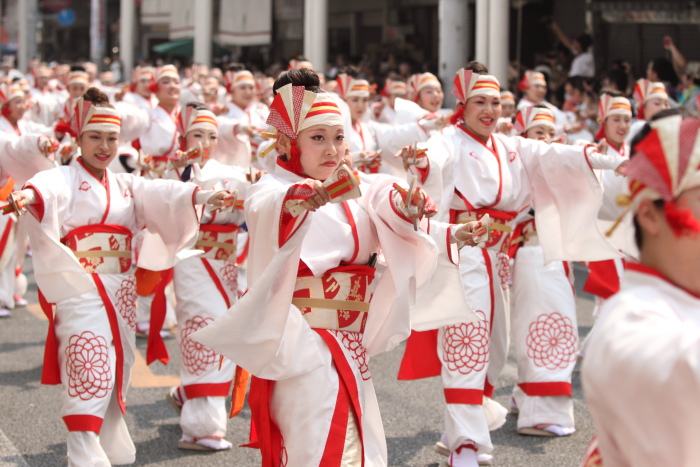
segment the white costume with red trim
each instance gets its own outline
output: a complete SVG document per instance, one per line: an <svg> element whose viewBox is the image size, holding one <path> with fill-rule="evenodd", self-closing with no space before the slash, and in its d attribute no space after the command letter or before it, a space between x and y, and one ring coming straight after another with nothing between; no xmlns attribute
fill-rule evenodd
<svg viewBox="0 0 700 467"><path fill-rule="evenodd" d="M53 168L54 164L41 154L39 147L40 138L26 130L36 127L47 128L26 120L18 122L18 127L14 128L7 118L3 116L0 119L0 179L1 189L8 183L19 186L39 171ZM14 297L26 293L16 280L21 273L21 265L24 260L24 248L21 257L17 259L18 237L25 237L23 242L18 242L26 248L26 235L20 227L19 233L17 227L18 223L16 217L12 215L0 217L0 306L10 309L14 307Z"/></svg>
<svg viewBox="0 0 700 467"><path fill-rule="evenodd" d="M354 159L358 159L360 152L372 152L389 148L400 148L404 146L413 145L416 141L423 142L428 140L428 133L416 122L397 125L390 125L371 121L367 122L357 121L352 127L350 133L346 135L347 145ZM404 179L406 173L403 168L401 160L394 161L394 154L388 150L384 150L381 155L381 165L378 171Z"/></svg>
<svg viewBox="0 0 700 467"><path fill-rule="evenodd" d="M57 97L53 92L45 91L36 88L32 88L30 94L34 103L27 113L27 118L33 122L41 124L45 126L52 127L62 114L63 100Z"/></svg>
<svg viewBox="0 0 700 467"><path fill-rule="evenodd" d="M700 327L700 297L668 281L657 271L648 266L629 262L623 275L621 290L602 305L595 331L587 341L582 370L582 383L588 407L595 422L602 465L619 467L695 466L700 458L700 424L695 410L690 409L700 403L700 387L697 376Z"/></svg>
<svg viewBox="0 0 700 467"><path fill-rule="evenodd" d="M387 466L386 444L368 364L369 356L392 349L409 334L409 312L415 306L416 289L430 291L432 296L418 305L433 306L426 314L414 309L412 324L421 330L437 322L452 323L474 319L462 292L455 286L459 281L457 269L446 254L437 259L438 250L456 256L454 245L449 245L450 229L431 223L430 232L434 241L420 230L417 234L395 207L392 178L380 178L371 185L361 185L362 198L323 206L315 212L306 212L294 219L284 207L285 202L309 191L302 178L278 166L250 188L245 204L251 239L249 259L249 291L221 318L191 337L224 354L255 376L249 399L252 407L269 407L271 420L254 417L255 431L272 437L274 459L267 463L263 444L263 465L279 465L280 459L288 467L339 465ZM380 248L388 264L371 297L369 287L374 270L368 264ZM324 300L347 300L354 304L351 310L337 310L339 305L330 303L324 308Z"/></svg>
<svg viewBox="0 0 700 467"><path fill-rule="evenodd" d="M61 414L69 430L68 441L69 465L82 466L133 463L135 450L122 415L125 409L124 400L134 359L135 280L131 270L131 237L145 226L149 228L139 262L154 270L172 267L180 250L192 246L196 239L198 216L193 206L196 187L163 180L150 181L127 174L114 174L107 170L101 182L79 160L77 164L38 173L25 186L35 201L29 208L34 216L27 216L37 284L48 302L56 304L55 318L49 306L42 306L50 321L42 383L63 385Z"/></svg>
<svg viewBox="0 0 700 467"><path fill-rule="evenodd" d="M175 265L173 279L176 302L176 314L179 325L178 336L181 357L180 372L181 383L175 396L183 403L180 421L183 434L195 440L204 438L220 441L226 433L227 413L224 400L230 394L235 365L231 360L225 358L220 367L220 355L209 348L203 347L189 338L190 334L207 325L227 311L237 301L237 240L240 227L245 221L242 209L232 212L214 212L208 205L204 210L195 249L205 250L202 256L188 258ZM222 165L217 160L209 160L201 170L201 179L190 179L193 183L206 189L238 191L238 197L243 200L249 184L242 169Z"/></svg>
<svg viewBox="0 0 700 467"><path fill-rule="evenodd" d="M160 178L166 169L168 157L172 157L179 148L178 132L176 122L180 110L177 106L172 113L168 112L163 106L157 105L156 107L148 111L150 119L150 125L143 130L139 137L140 147L144 154L152 156L154 161L153 165L155 169L151 171L152 177Z"/></svg>
<svg viewBox="0 0 700 467"><path fill-rule="evenodd" d="M494 134L484 143L460 126L454 135L434 137L427 142L429 167L422 171L423 186L438 206L439 217L444 220L450 211L457 221L473 220L487 213L492 216L494 235L492 242L482 244L482 248L462 249L460 268L465 291L473 308L482 315L485 321L468 325L458 325L440 329L437 346L442 363L442 375L446 401L446 432L449 450L453 451L469 441L474 442L480 452L490 452L492 448L489 431L505 423L505 411L489 399L506 360L510 331L508 283L510 275L508 250L514 218L535 203L539 237L544 249L544 261L611 258L619 255L597 229L596 219L603 192L590 166L614 168L611 159L589 153L589 148L574 147ZM460 345L466 335L472 338L467 358ZM484 399L487 416L482 408L482 396L489 396Z"/></svg>
<svg viewBox="0 0 700 467"><path fill-rule="evenodd" d="M519 411L517 429L553 424L566 429L574 429L574 416L571 381L578 353L578 334L572 264L567 261L555 261L545 264L543 250L538 237L533 216L528 215L516 228L512 242L523 244L515 252L511 292L514 305L511 316L517 367L517 382L512 393Z"/></svg>
<svg viewBox="0 0 700 467"><path fill-rule="evenodd" d="M268 126L265 122L269 111L265 105L256 101L249 105L246 109L242 109L233 102L228 104L228 114L217 118L221 128L219 145L214 157L218 160L228 165L234 165L246 168L251 166L251 158L257 155L257 151L262 139L262 133ZM253 139L239 129L245 127L252 127L256 135ZM231 130L224 131L223 123L228 123L232 123Z"/></svg>

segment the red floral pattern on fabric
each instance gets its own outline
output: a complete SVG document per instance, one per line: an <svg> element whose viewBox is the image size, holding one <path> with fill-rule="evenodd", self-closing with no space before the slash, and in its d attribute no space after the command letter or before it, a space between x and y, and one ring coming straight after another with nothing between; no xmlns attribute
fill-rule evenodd
<svg viewBox="0 0 700 467"><path fill-rule="evenodd" d="M476 313L483 321L467 323L461 323L446 327L444 333L442 345L443 349L443 358L449 370L465 374L482 370L489 361L489 323L483 311L476 309Z"/></svg>
<svg viewBox="0 0 700 467"><path fill-rule="evenodd" d="M116 306L117 310L132 331L136 330L135 320L136 306L136 278L133 276L123 280L116 294Z"/></svg>
<svg viewBox="0 0 700 467"><path fill-rule="evenodd" d="M208 231L200 230L198 242L210 242L223 243L231 246L231 249L227 249L215 246L198 244L196 247L203 250L207 254L214 250L213 256L207 255L204 257L225 261L235 261L236 257L236 239L237 231L232 234L228 232L224 233L213 231Z"/></svg>
<svg viewBox="0 0 700 467"><path fill-rule="evenodd" d="M219 273L222 278L224 283L227 287L232 293L236 294L238 289L238 269L233 263L227 263L220 269Z"/></svg>
<svg viewBox="0 0 700 467"><path fill-rule="evenodd" d="M66 368L68 391L69 396L78 397L83 400L89 400L93 398L103 398L107 396L113 387L113 381L109 358L109 349L106 339L102 336L97 336L90 331L86 331L79 335L72 335L65 350L66 358Z"/></svg>
<svg viewBox="0 0 700 467"><path fill-rule="evenodd" d="M214 351L206 346L189 338L191 334L205 327L213 322L213 318L200 316L196 316L191 319L187 320L181 331L181 340L180 344L182 360L182 365L184 365L191 374L200 375L213 366L218 362L219 358L218 354Z"/></svg>
<svg viewBox="0 0 700 467"><path fill-rule="evenodd" d="M498 253L496 267L498 275L500 279L500 284L502 289L506 291L509 287L509 284L511 275L510 268L510 259L508 255L503 253ZM511 242L505 242L509 244Z"/></svg>
<svg viewBox="0 0 700 467"><path fill-rule="evenodd" d="M349 351L354 362L357 366L363 380L369 380L371 377L369 370L368 363L367 350L362 344L362 334L354 332L340 331L330 331L338 338L339 338L344 347Z"/></svg>
<svg viewBox="0 0 700 467"><path fill-rule="evenodd" d="M529 333L526 340L527 354L538 367L544 367L550 370L563 369L576 360L577 356L578 340L577 331L571 319L563 316L558 311L550 314L541 314L529 327Z"/></svg>

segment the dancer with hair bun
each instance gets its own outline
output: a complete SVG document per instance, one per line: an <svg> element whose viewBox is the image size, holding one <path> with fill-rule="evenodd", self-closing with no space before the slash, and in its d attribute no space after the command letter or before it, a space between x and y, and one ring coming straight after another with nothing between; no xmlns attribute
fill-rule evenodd
<svg viewBox="0 0 700 467"><path fill-rule="evenodd" d="M50 323L45 352L42 384L62 384L61 415L68 429L67 446L69 466L102 466L129 464L135 462L135 449L124 420L125 398L134 361L135 335L135 281L132 271L132 236L143 228L147 228L139 263L153 270L172 268L179 250L193 246L196 240L199 216L197 204L221 205L226 193L201 190L196 186L173 181L157 180L151 181L128 174L114 174L107 168L117 153L120 129L120 115L108 102L107 95L91 87L76 104L71 125L78 138L81 154L76 164L41 172L28 181L22 190L11 194L11 204L17 212L29 211L32 216L27 216L35 276L40 292L40 303Z"/></svg>
<svg viewBox="0 0 700 467"><path fill-rule="evenodd" d="M244 203L251 240L249 258L249 290L226 314L189 337L223 354L254 375L249 398L253 425L251 445L261 449L264 467L306 467L336 465L387 466L386 443L368 362L373 355L392 349L414 328L435 326L434 322L456 323L476 320L459 286L456 242L474 243L472 232L480 233L476 222L459 227L430 221L433 205L420 189L409 194L404 182L386 176L369 185L358 182L351 170L340 165L347 162L343 119L337 105L318 89L318 76L293 70L280 76L274 86L276 93L268 123L277 129L275 167L252 186ZM373 293L370 287L380 252L388 264Z"/></svg>

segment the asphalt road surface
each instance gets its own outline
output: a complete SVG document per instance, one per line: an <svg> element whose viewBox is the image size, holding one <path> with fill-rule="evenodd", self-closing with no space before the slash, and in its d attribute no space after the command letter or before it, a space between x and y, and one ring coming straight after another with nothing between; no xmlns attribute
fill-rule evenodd
<svg viewBox="0 0 700 467"><path fill-rule="evenodd" d="M47 325L37 304L36 289L30 274L29 306L25 309L16 309L11 318L0 320L0 467L42 467L65 466L65 438L67 431L59 415L60 401L60 387L40 385L41 366ZM136 343L140 353L132 377L132 386L127 395L128 410L126 420L137 449L137 462L133 465L173 467L206 465L210 467L226 466L251 467L261 465L258 450L236 447L247 442L250 413L247 405L239 416L229 421L227 438L235 447L227 452L207 453L180 450L176 447L180 434L178 418L164 398L169 386L177 384L179 361L175 339L166 341L171 357L171 363L166 367L157 362L147 368L144 361L145 341L141 339ZM443 467L445 459L433 451L434 443L439 439L442 429L444 405L441 386L438 377L409 383L395 380L403 350L402 346L392 352L373 358L370 365L386 433L390 466ZM592 421L583 400L577 366L573 379L577 433L569 437L557 439L521 436L516 433L516 417L509 414L506 425L492 433L495 466L526 467L577 467L593 431ZM511 348L511 357L497 385L494 399L507 406L515 380L516 366ZM577 300L578 322L581 339L590 331L593 300L579 291ZM577 289L582 285L585 272L576 267ZM27 269L31 273L31 262L27 261Z"/></svg>

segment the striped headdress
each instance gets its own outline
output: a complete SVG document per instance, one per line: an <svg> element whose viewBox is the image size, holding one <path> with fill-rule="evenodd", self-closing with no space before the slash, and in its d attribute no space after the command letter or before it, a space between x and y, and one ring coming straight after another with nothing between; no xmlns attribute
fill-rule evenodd
<svg viewBox="0 0 700 467"><path fill-rule="evenodd" d="M294 86L290 83L280 88L271 105L267 123L286 135L295 140L301 131L315 125L325 125L329 126L344 125L340 110L336 104L329 98L327 94L308 91L302 86Z"/></svg>
<svg viewBox="0 0 700 467"><path fill-rule="evenodd" d="M524 74L519 84L519 90L523 92L527 90L533 85L539 85L547 87L546 79L544 74L540 72L532 70L527 70Z"/></svg>
<svg viewBox="0 0 700 467"><path fill-rule="evenodd" d="M441 83L436 76L431 73L428 72L420 74L415 74L410 77L408 81L408 92L413 101L417 102L421 90L429 86L433 86L442 89Z"/></svg>
<svg viewBox="0 0 700 467"><path fill-rule="evenodd" d="M187 105L184 111L180 112L178 120L178 129L181 136L186 136L188 132L196 130L207 130L218 131L218 126L216 118L213 112L208 109L199 110Z"/></svg>
<svg viewBox="0 0 700 467"><path fill-rule="evenodd" d="M75 84L82 84L88 87L89 83L89 75L86 73L88 72L78 71L69 72L66 84L68 85Z"/></svg>
<svg viewBox="0 0 700 467"><path fill-rule="evenodd" d="M514 125L515 129L522 135L532 128L538 126L543 126L556 130L554 114L550 109L533 106L529 106L520 110L516 115Z"/></svg>
<svg viewBox="0 0 700 467"><path fill-rule="evenodd" d="M227 71L224 76L225 78L227 92L231 93L235 87L241 86L247 84L255 86L256 84L253 74L247 70L242 70L240 71Z"/></svg>
<svg viewBox="0 0 700 467"><path fill-rule="evenodd" d="M638 105L638 111L637 118L641 119L645 119L644 110L644 105L651 100L656 98L667 100L669 99L667 92L663 83L659 82L653 82L647 79L639 79L636 83L634 89L633 98Z"/></svg>
<svg viewBox="0 0 700 467"><path fill-rule="evenodd" d="M11 100L16 98L20 98L24 99L25 94L21 87L18 83L0 83L0 106L4 105Z"/></svg>
<svg viewBox="0 0 700 467"><path fill-rule="evenodd" d="M370 97L370 87L368 81L361 79L356 79L346 74L340 74L336 80L337 84L334 90L339 94L342 99L346 99L350 97Z"/></svg>
<svg viewBox="0 0 700 467"><path fill-rule="evenodd" d="M619 97L614 97L608 94L604 94L600 96L599 104L598 115L602 123L608 116L617 115L624 115L632 117L632 110L630 102L627 98L621 96Z"/></svg>
<svg viewBox="0 0 700 467"><path fill-rule="evenodd" d="M116 109L109 107L95 107L92 102L84 100L82 97L77 99L73 114L71 118L71 128L78 137L87 131L120 132L121 122L120 116Z"/></svg>
<svg viewBox="0 0 700 467"><path fill-rule="evenodd" d="M452 90L452 94L459 102L464 103L470 98L478 96L487 96L500 98L500 85L496 77L489 75L475 73L471 70L467 70L463 68L457 71L454 81L454 86Z"/></svg>

